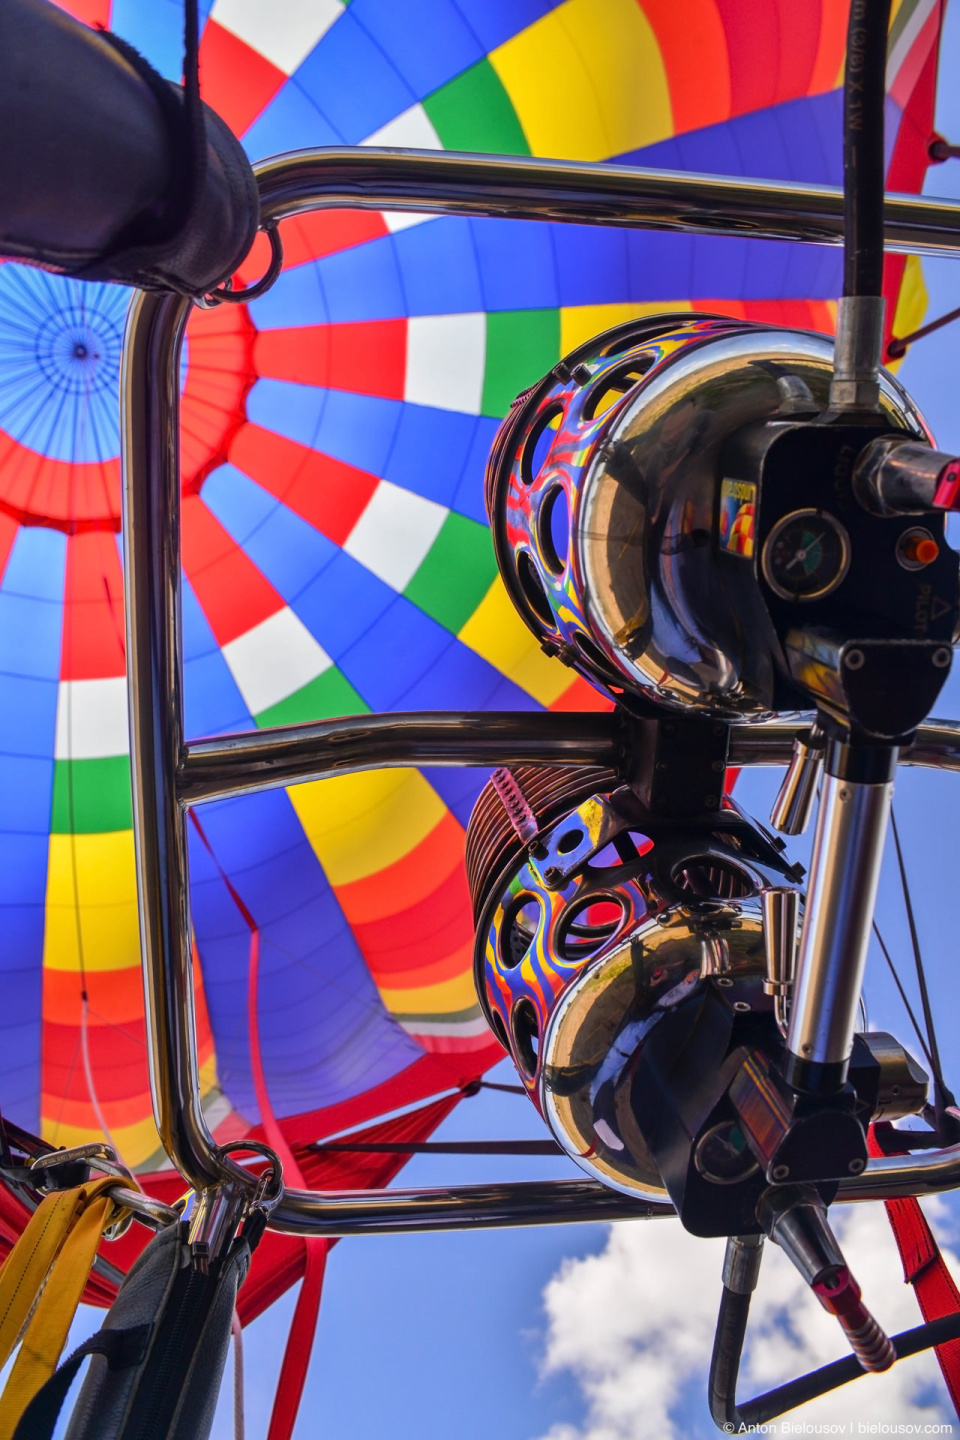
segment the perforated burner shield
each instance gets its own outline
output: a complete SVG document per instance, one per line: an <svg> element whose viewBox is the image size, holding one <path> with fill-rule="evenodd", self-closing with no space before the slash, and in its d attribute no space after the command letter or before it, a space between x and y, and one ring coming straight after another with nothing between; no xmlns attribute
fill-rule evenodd
<svg viewBox="0 0 960 1440"><path fill-rule="evenodd" d="M508 864L522 854L525 849L492 782L483 788L471 815L466 835L465 861L475 920L479 917L488 890ZM510 768L512 774L541 829L547 828L595 792L614 790L617 784L617 773L601 766L551 767L520 764Z"/></svg>
<svg viewBox="0 0 960 1440"><path fill-rule="evenodd" d="M631 1061L649 1031L668 1010L697 994L703 985L765 974L760 892L763 885L791 883L777 851L728 798L714 819L687 825L652 822L629 787L597 792L591 783L610 772L515 767L513 777L540 823L534 841L525 846L513 830L493 783L480 796L467 835L468 870L478 923L474 965L478 994L489 1023L511 1057L527 1091L567 1153L590 1174L629 1193L661 1191L659 1175L630 1112L628 1075Z"/></svg>
<svg viewBox="0 0 960 1440"><path fill-rule="evenodd" d="M758 486L729 479L726 467L730 439L766 422L809 420L827 408L833 365L832 343L827 337L714 316L665 314L618 327L585 344L561 361L540 384L520 396L496 436L487 469L486 498L500 572L516 607L547 653L557 654L597 688L618 699L640 695L682 710L733 717L772 709L780 649L757 575ZM880 403L890 426L923 436L923 422L895 378L883 372Z"/></svg>

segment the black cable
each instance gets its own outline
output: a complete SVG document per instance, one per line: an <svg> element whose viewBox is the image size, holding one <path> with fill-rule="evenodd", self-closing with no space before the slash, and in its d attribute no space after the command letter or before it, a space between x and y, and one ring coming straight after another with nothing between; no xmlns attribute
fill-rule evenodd
<svg viewBox="0 0 960 1440"><path fill-rule="evenodd" d="M710 1412L719 1429L734 1427L737 1433L765 1423L788 1411L867 1374L853 1355L819 1368L738 1406L735 1393L745 1336L750 1297L723 1288L710 1372L709 1391ZM960 1316L960 1312L912 1328L891 1338L898 1361L960 1337Z"/></svg>
<svg viewBox="0 0 960 1440"><path fill-rule="evenodd" d="M432 1154L466 1155L555 1156L565 1153L557 1142L551 1139L532 1140L476 1141L374 1142L318 1142L308 1147L313 1153L351 1153L409 1155Z"/></svg>
<svg viewBox="0 0 960 1440"><path fill-rule="evenodd" d="M929 1048L927 1053L931 1064L937 1099L938 1117L943 1106L955 1104L953 1096L945 1087L930 1000L908 880L894 811L891 806L891 825L902 889L914 955L923 1013Z"/></svg>
<svg viewBox="0 0 960 1440"><path fill-rule="evenodd" d="M929 1066L933 1072L933 1063L929 1048L894 964L879 929L876 920L873 920L873 930L914 1030L917 1039Z"/></svg>
<svg viewBox="0 0 960 1440"><path fill-rule="evenodd" d="M207 158L207 134L199 83L199 27L198 0L184 0L183 110L187 137L187 152L190 170L187 209L188 215L199 204L205 183Z"/></svg>
<svg viewBox="0 0 960 1440"><path fill-rule="evenodd" d="M883 281L884 125L885 81L890 0L852 0L849 16L844 87L844 296L880 296Z"/></svg>
<svg viewBox="0 0 960 1440"><path fill-rule="evenodd" d="M960 318L960 306L932 321L901 337L892 337L887 347L887 354L889 358L895 359L900 358L905 354L908 347L916 341L929 335Z"/></svg>

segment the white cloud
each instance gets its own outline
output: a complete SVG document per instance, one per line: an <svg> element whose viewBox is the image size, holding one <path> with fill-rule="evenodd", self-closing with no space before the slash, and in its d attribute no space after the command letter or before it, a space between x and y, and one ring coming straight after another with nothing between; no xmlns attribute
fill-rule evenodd
<svg viewBox="0 0 960 1440"><path fill-rule="evenodd" d="M587 1411L584 1425L556 1424L542 1440L689 1440L693 1434L716 1434L707 1416L706 1378L718 1305L724 1242L691 1238L673 1220L615 1224L602 1254L565 1262L543 1292L547 1323L542 1369L545 1376L566 1372L577 1380ZM747 1351L737 1394L746 1399L849 1353L837 1322L824 1312L781 1251L768 1242L751 1313ZM786 1422L803 1420L815 1425L848 1426L838 1433L857 1434L859 1422L944 1423L953 1418L933 1351L900 1363L884 1375L866 1377L773 1422L767 1434L791 1434ZM900 1262L882 1205L835 1209L831 1219L868 1305L890 1334L922 1323L912 1288L903 1283ZM947 1213L942 1202L928 1202L925 1211L942 1232ZM943 1246L954 1273L960 1275L960 1261ZM702 1417L691 1431L691 1415Z"/></svg>

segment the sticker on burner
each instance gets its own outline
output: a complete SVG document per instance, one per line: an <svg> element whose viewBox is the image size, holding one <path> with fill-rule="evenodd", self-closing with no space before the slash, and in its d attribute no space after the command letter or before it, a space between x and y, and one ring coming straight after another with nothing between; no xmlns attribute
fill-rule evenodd
<svg viewBox="0 0 960 1440"><path fill-rule="evenodd" d="M753 558L757 488L754 483L731 479L723 479L721 487L719 521L719 544L721 549L748 559Z"/></svg>

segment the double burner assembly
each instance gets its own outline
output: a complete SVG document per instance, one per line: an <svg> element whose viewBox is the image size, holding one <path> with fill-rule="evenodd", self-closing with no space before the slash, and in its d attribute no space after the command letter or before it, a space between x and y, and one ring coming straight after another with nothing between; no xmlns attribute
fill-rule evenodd
<svg viewBox="0 0 960 1440"><path fill-rule="evenodd" d="M857 1032L857 1011L897 755L934 703L949 670L960 599L957 554L946 545L943 521L958 488L956 461L934 450L920 415L893 376L880 372L875 404L838 406L833 348L825 338L707 316L668 315L620 326L577 350L516 402L496 439L487 472L487 503L501 572L514 604L545 650L576 670L620 707L626 740L619 770L523 767L498 770L478 801L468 832L467 859L477 925L476 983L488 1020L558 1142L588 1174L619 1191L669 1199L694 1235L724 1235L759 1259L758 1236L775 1238L845 1327L864 1368L885 1368L894 1353L862 1304L827 1222L827 1206L865 1167L870 1123L928 1111L928 1076L891 1035ZM729 721L814 709L771 820L782 833L799 834L821 795L808 899L782 839L747 817L724 788Z"/></svg>

